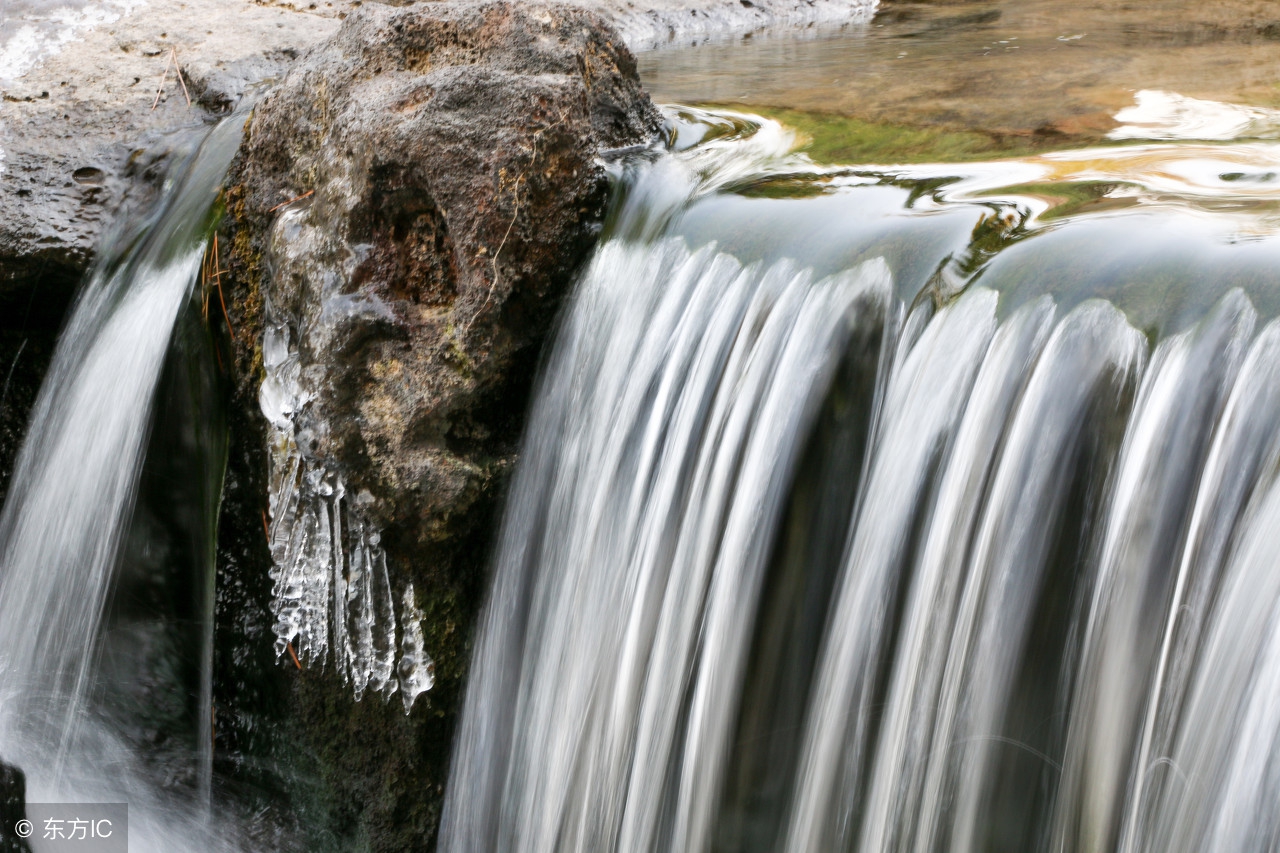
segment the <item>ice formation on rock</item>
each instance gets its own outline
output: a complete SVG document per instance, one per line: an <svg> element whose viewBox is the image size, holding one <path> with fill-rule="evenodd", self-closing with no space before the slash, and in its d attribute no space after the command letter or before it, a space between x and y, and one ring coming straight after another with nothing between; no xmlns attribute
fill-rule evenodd
<svg viewBox="0 0 1280 853"><path fill-rule="evenodd" d="M301 662L314 666L332 662L359 701L368 691L388 697L401 690L407 714L417 696L431 687L434 679L432 661L425 649L420 613L415 604L412 585L406 585L398 618L381 533L370 512L376 500L368 491L349 493L340 468L320 451L326 422L311 410L317 403L317 393L309 386L294 328L309 321L286 316L268 302L263 343L264 379L259 392L259 406L269 422L270 480L268 537L274 566L272 572L277 656L284 656L291 647ZM331 314L327 302L311 323L323 327ZM324 336L325 329L311 329L312 335Z"/></svg>

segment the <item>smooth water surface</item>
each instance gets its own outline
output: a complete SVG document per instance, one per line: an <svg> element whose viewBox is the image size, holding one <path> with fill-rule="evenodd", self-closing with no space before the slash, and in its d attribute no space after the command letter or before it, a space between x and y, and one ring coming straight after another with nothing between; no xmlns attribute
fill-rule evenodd
<svg viewBox="0 0 1280 853"><path fill-rule="evenodd" d="M1077 142L1101 137L1117 126L1116 113L1135 104L1135 94L1143 89L1260 108L1280 108L1280 10L1266 0L1229 0L1212 3L1171 3L1160 0L1059 2L1052 0L886 0L869 24L759 34L751 39L687 49L670 48L640 55L641 77L659 102L734 104L833 113L882 123L979 131L1042 145L1061 145L1063 135ZM1174 110L1177 104L1162 102L1147 107Z"/></svg>

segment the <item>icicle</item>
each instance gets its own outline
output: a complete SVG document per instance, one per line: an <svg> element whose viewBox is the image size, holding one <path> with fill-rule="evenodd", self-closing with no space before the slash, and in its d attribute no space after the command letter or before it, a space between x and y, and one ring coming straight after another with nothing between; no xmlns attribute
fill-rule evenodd
<svg viewBox="0 0 1280 853"><path fill-rule="evenodd" d="M434 662L426 652L422 624L423 614L417 609L413 586L410 582L406 587L402 603L401 620L403 631L400 661L398 667L398 682L406 714L410 712L417 697L432 688L435 679Z"/></svg>

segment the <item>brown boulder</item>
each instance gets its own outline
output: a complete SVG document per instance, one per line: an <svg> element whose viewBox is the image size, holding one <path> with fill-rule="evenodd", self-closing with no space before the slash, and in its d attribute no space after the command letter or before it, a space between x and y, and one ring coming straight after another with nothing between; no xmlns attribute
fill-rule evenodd
<svg viewBox="0 0 1280 853"><path fill-rule="evenodd" d="M237 757L245 785L272 787L251 768L292 760L309 787L289 792L285 812L308 806L299 822L340 842L366 838L374 850L419 849L434 836L452 736L499 498L512 465L540 348L575 272L596 240L609 200L602 150L649 143L662 121L639 84L632 55L608 24L590 11L543 3L466 2L364 7L349 17L333 38L299 59L284 82L257 107L227 186L228 217L221 232L238 376L232 413L232 451L222 512L217 693L219 753ZM235 708L275 708L273 722L245 724ZM434 660L434 687L414 700L426 682L425 655Z"/></svg>

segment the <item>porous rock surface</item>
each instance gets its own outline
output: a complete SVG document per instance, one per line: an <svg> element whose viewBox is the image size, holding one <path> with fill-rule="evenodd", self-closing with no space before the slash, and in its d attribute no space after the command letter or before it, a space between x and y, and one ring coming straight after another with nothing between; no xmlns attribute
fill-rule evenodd
<svg viewBox="0 0 1280 853"><path fill-rule="evenodd" d="M492 430L471 416L477 397L503 383L514 356L539 342L571 273L591 246L606 203L607 183L596 156L600 150L646 141L657 132L659 116L641 92L630 53L599 16L550 6L452 3L395 9L373 5L351 17L335 38L301 62L255 112L229 198L236 218L248 224L255 245L237 244L237 258L249 268L276 222L273 276L258 280L272 312L289 320L315 399L314 453L328 456L392 493L396 518L414 515L431 538L483 474L468 446ZM284 213L275 208L306 193Z"/></svg>
<svg viewBox="0 0 1280 853"><path fill-rule="evenodd" d="M198 128L228 109L256 85L280 76L299 52L332 33L350 6L348 2L321 2L315 10L252 0L153 0L133 3L131 12L86 32L15 79L0 79L0 305L36 286L42 301L67 298L93 257L97 240L130 191L138 205L150 200L145 186L159 178L170 135ZM170 61L176 57L182 82Z"/></svg>
<svg viewBox="0 0 1280 853"><path fill-rule="evenodd" d="M532 2L452 2L395 8L371 4L350 15L330 40L300 58L283 83L257 107L227 185L227 217L220 237L236 358L230 461L221 522L217 684L219 753L238 757L246 786L270 787L252 768L292 762L300 779L278 808L297 815L303 832L378 850L429 849L436 830L453 730L500 497L514 458L539 350L574 274L596 240L609 198L601 151L650 142L660 130L660 116L640 87L631 53L605 20L592 11ZM406 712L400 701L367 694L360 702L330 664L275 655L270 580L267 422L258 399L264 378L263 337L265 325L284 326L305 392L291 416L307 464L340 473L348 495L363 494L362 511L379 529L396 601L413 584L436 684ZM236 707L276 708L270 721L241 726Z"/></svg>

